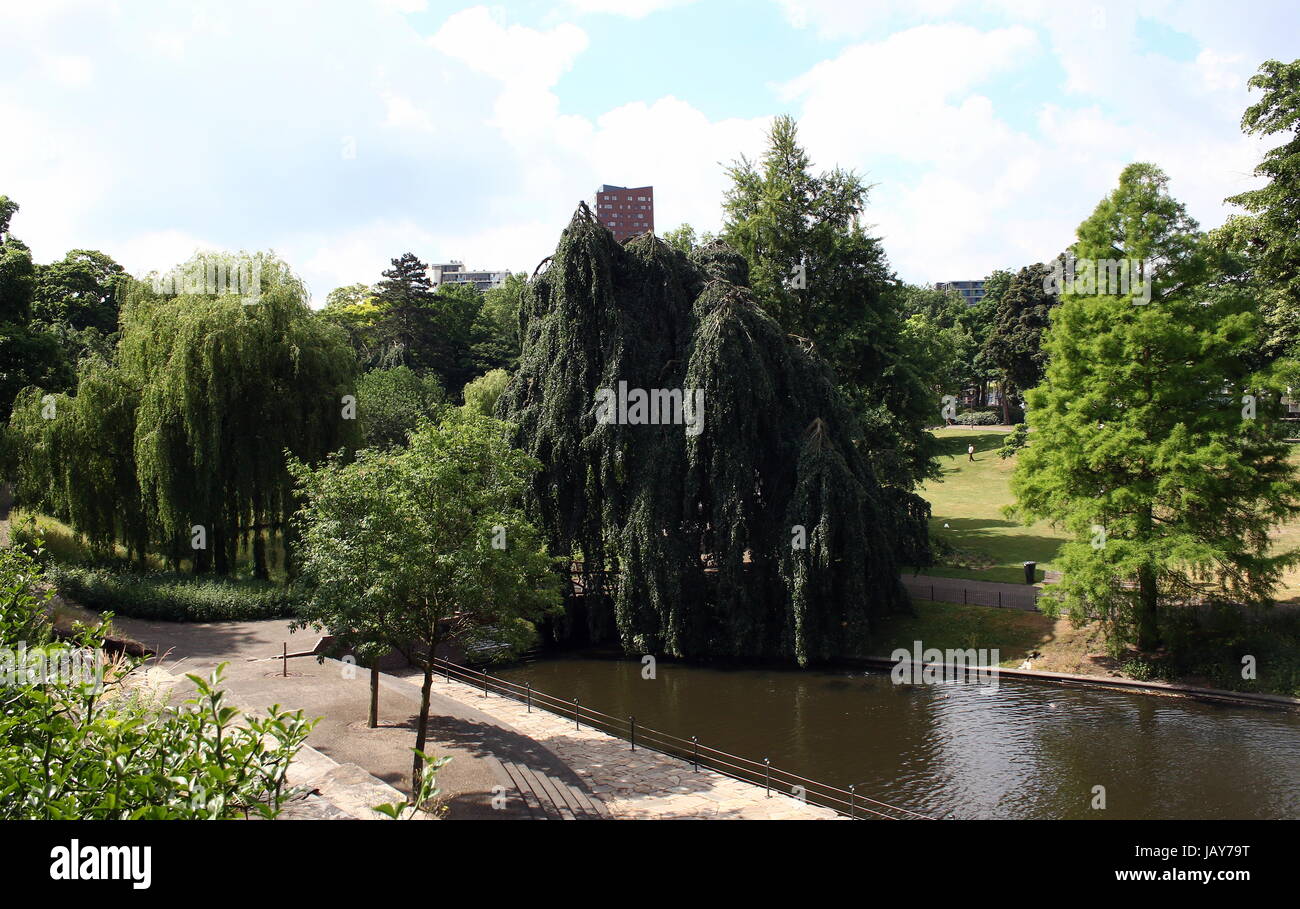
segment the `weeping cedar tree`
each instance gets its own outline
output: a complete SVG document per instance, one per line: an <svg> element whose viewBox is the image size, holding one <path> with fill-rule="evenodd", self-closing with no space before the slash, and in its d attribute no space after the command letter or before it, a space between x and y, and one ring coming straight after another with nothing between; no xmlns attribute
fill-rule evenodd
<svg viewBox="0 0 1300 909"><path fill-rule="evenodd" d="M126 291L116 363L84 361L76 395L43 400L41 389L28 389L12 419L20 495L63 517L105 552L119 541L140 559L151 545L178 568L182 559L192 558L195 572L233 570L240 540L251 541L256 575L268 576L267 536L284 532L295 505L284 453L314 461L342 447L355 448L356 420L346 419L343 397L353 391L355 366L343 332L311 316L305 288L282 261L260 254L260 300L249 306L239 294L158 293L148 284L134 281ZM200 274L236 260L203 253L176 273ZM203 528L203 548L194 548L195 526Z"/></svg>
<svg viewBox="0 0 1300 909"><path fill-rule="evenodd" d="M1052 315L1045 346L1049 358L1044 382L1028 393L1031 445L1021 453L1012 481L1019 513L1029 518L1047 518L1073 532L1076 538L1062 547L1063 580L1047 596L1077 621L1101 620L1114 644L1132 642L1145 651L1159 647L1161 609L1203 597L1255 602L1267 600L1282 568L1296 561L1293 553L1270 555L1269 528L1296 513L1298 488L1287 460L1278 391L1250 372L1249 353L1259 344L1260 324L1251 295L1207 269L1207 245L1181 205L1167 194L1165 174L1149 163L1126 167L1118 187L1080 227L1072 252L1081 259L1135 259L1152 263L1150 303L1143 304L1136 281L1128 294L1089 293L1100 288L1070 286Z"/></svg>
<svg viewBox="0 0 1300 909"><path fill-rule="evenodd" d="M411 435L407 449L363 450L351 464L334 457L315 470L296 462L292 468L305 504L295 518L301 540L302 625L311 624L339 635L345 645L365 647L372 666L371 726L377 715L377 679L373 659L391 647L424 671L411 792L420 792L436 647L449 639L469 647L478 642L503 643L515 651L533 639L531 622L558 604L558 581L541 535L526 518L521 504L528 481L541 465L508 443L509 426L493 419L450 410L440 424L426 423Z"/></svg>
<svg viewBox="0 0 1300 909"><path fill-rule="evenodd" d="M544 272L529 283L521 311L522 354L518 371L498 404L497 414L517 424L519 445L546 466L533 483L534 503L554 553L580 561L583 590L611 594L615 621L625 650L685 657L759 657L808 663L862 651L873 617L909 608L898 577L896 554L907 536L925 538L926 519L884 489L860 452L860 429L824 361L790 339L754 299L744 258L719 241L685 254L648 234L620 246L581 204ZM597 420L601 389L617 390L622 381L630 389L704 391L703 427Z"/></svg>

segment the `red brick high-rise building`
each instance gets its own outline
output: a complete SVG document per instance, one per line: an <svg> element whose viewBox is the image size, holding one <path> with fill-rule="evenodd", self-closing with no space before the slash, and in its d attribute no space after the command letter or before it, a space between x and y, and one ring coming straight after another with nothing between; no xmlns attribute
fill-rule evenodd
<svg viewBox="0 0 1300 909"><path fill-rule="evenodd" d="M633 188L609 185L599 186L595 198L595 212L600 222L610 229L617 241L622 242L630 238L654 229L653 187L649 186Z"/></svg>

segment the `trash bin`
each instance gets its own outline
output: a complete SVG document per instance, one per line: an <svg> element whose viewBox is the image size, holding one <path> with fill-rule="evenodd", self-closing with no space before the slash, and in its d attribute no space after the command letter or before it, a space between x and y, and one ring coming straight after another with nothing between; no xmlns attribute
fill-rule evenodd
<svg viewBox="0 0 1300 909"><path fill-rule="evenodd" d="M1025 561L1023 563L1026 583L1031 585L1035 583L1036 577L1036 561Z"/></svg>

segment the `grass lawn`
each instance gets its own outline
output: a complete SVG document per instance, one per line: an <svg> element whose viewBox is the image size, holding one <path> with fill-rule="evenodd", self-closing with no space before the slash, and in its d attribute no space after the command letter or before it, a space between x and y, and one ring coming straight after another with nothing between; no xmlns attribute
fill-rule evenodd
<svg viewBox="0 0 1300 909"><path fill-rule="evenodd" d="M1052 561L1067 535L1042 522L1026 526L1002 516L1002 508L1015 502L1008 483L1016 458L1002 459L997 453L1007 433L981 428L948 427L934 431L941 444L941 480L928 482L920 492L932 505L931 532L958 550L958 559L924 569L927 574L945 577L1024 583L1023 561L1038 561L1038 580L1042 579L1043 570L1053 568ZM967 446L975 444L975 462L968 461Z"/></svg>
<svg viewBox="0 0 1300 909"><path fill-rule="evenodd" d="M1043 615L1016 610L943 603L913 599L914 616L891 616L884 620L873 639L873 656L888 657L895 648L912 649L914 642L921 641L924 648L953 649L999 649L1000 665L1015 667L1052 640L1055 621Z"/></svg>
<svg viewBox="0 0 1300 909"><path fill-rule="evenodd" d="M1008 483L1017 458L1003 459L997 454L1006 433L983 428L947 427L934 431L941 445L942 480L926 483L920 494L932 504L931 532L957 549L957 558L922 570L934 576L1023 583L1023 561L1038 561L1038 579L1042 580L1042 570L1055 568L1052 562L1067 535L1044 522L1025 526L1002 516L1002 507L1015 501ZM1284 575L1275 595L1279 602L1300 602L1300 567ZM1300 549L1300 520L1278 528L1273 534L1278 549ZM969 462L966 451L968 444L975 444L975 462ZM1300 466L1300 446L1291 459Z"/></svg>

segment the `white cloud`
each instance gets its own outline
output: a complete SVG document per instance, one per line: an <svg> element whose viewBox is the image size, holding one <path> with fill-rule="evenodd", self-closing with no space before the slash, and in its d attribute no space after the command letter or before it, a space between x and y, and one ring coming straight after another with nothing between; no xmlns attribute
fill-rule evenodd
<svg viewBox="0 0 1300 909"><path fill-rule="evenodd" d="M537 30L514 24L504 25L499 17L486 7L478 6L453 14L429 40L430 45L450 57L515 88L522 88L527 85L545 88L553 86L588 44L587 35L580 27L565 23L546 31Z"/></svg>
<svg viewBox="0 0 1300 909"><path fill-rule="evenodd" d="M427 111L421 109L409 99L395 94L383 93L386 109L385 126L401 129L412 129L424 132L434 132L434 125Z"/></svg>
<svg viewBox="0 0 1300 909"><path fill-rule="evenodd" d="M43 69L48 77L65 86L76 87L88 84L92 79L94 70L93 63L88 57L75 55L53 55L45 58L43 62Z"/></svg>
<svg viewBox="0 0 1300 909"><path fill-rule="evenodd" d="M189 260L196 252L221 250L221 246L180 230L168 229L143 233L115 240L111 254L131 275L142 278L151 272L164 272L176 265Z"/></svg>

